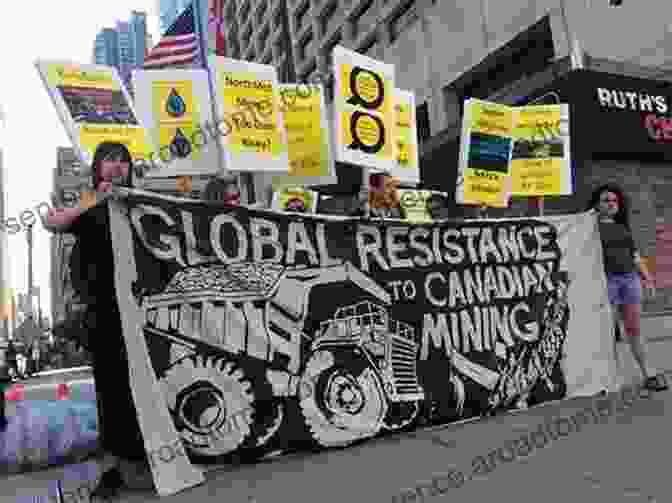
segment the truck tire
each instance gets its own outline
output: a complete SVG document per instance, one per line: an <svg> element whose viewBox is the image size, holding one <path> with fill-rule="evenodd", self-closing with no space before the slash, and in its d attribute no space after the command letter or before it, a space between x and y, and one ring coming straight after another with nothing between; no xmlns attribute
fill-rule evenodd
<svg viewBox="0 0 672 503"><path fill-rule="evenodd" d="M196 355L181 359L168 369L160 381L168 407L187 450L192 454L209 457L216 457L235 451L249 438L252 430L255 397L252 391L252 385L240 368L225 358L207 357Z"/></svg>
<svg viewBox="0 0 672 503"><path fill-rule="evenodd" d="M301 380L299 394L299 403L305 423L314 441L323 447L342 446L376 435L381 429L387 412L387 400L381 382L374 370L359 350L330 349L320 349L309 357Z"/></svg>
<svg viewBox="0 0 672 503"><path fill-rule="evenodd" d="M391 403L384 421L384 425L387 430L394 431L403 429L412 425L419 413L420 407L419 402L415 401L410 402L401 402Z"/></svg>

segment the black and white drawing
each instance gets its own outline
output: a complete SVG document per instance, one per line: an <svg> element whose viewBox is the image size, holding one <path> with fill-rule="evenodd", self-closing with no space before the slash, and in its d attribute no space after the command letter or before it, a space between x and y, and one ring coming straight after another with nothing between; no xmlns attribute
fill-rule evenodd
<svg viewBox="0 0 672 503"><path fill-rule="evenodd" d="M133 290L144 315L144 331L153 365L172 418L189 455L202 462L218 463L237 458L257 458L307 447L341 447L382 433L414 427L419 421L438 424L513 408L522 408L566 396L566 385L562 367L569 315L567 273L560 270L561 253L553 227L538 221L517 221L426 224L412 239L418 249L418 235L431 241L417 267L399 267L399 261L386 263L390 251L376 233L390 230L385 222L376 228L278 213L191 205L177 211L165 201L143 201L129 211L135 232L138 281ZM438 246L459 235L484 237L479 246L465 243L463 256L451 256ZM430 251L443 258L429 260ZM203 239L211 246L198 246Z"/></svg>

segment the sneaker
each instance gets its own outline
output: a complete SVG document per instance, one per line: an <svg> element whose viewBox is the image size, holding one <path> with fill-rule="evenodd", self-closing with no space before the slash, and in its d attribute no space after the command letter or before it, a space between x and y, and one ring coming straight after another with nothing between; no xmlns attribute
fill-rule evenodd
<svg viewBox="0 0 672 503"><path fill-rule="evenodd" d="M125 484L129 489L138 490L153 490L155 486L154 485L153 475L147 462L140 462L125 460L121 459L119 464L121 475Z"/></svg>
<svg viewBox="0 0 672 503"><path fill-rule="evenodd" d="M665 376L661 374L657 374L659 375L648 377L645 381L644 388L653 391L664 391L668 389L668 386L666 382Z"/></svg>
<svg viewBox="0 0 672 503"><path fill-rule="evenodd" d="M103 473L98 484L91 494L92 498L95 497L102 499L103 501L117 497L124 484L120 470L115 467Z"/></svg>

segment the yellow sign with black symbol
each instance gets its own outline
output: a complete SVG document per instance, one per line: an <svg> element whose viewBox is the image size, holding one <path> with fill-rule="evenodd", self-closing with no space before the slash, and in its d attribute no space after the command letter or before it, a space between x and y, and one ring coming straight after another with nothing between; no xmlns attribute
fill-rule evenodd
<svg viewBox="0 0 672 503"><path fill-rule="evenodd" d="M199 160L199 149L195 147L195 143L192 139L194 132L198 130L200 122L200 115L194 94L192 80L176 80L174 81L156 81L152 82L153 113L158 122L158 131L154 131L155 136L158 132L159 155L166 163L172 158L191 158L195 160Z"/></svg>
<svg viewBox="0 0 672 503"><path fill-rule="evenodd" d="M372 59L337 45L333 52L336 80L335 112L336 130L336 157L338 161L388 172L396 167L396 122L394 92L394 67Z"/></svg>

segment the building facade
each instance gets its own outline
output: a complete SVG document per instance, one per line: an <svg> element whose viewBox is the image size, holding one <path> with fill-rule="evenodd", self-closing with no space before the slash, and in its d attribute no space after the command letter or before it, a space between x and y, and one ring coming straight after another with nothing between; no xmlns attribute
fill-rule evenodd
<svg viewBox="0 0 672 503"><path fill-rule="evenodd" d="M604 182L617 182L631 197L633 230L642 254L654 270L660 295L645 302L645 312L652 315L672 310L672 231L667 223L672 215L672 179L666 169L672 155L672 73L668 54L672 51L672 4L654 2L623 2L616 6L607 0L576 1L568 0L451 2L414 1L395 4L394 11L381 12L378 18L385 36L384 45L373 56L396 66L396 86L416 92L423 186L455 194L460 128L464 99L472 97L513 105L556 96L569 105L573 183L573 196L546 197L544 211L549 214L584 211L593 187ZM526 199L514 199L508 209L487 211L489 216L517 216L538 214ZM455 215L473 215L470 209L454 205ZM383 10L393 3L380 1ZM405 26L400 32L393 26Z"/></svg>
<svg viewBox="0 0 672 503"><path fill-rule="evenodd" d="M52 234L51 239L51 297L52 325L64 321L67 315L71 310L75 293L70 278L69 265L69 259L75 240L73 236L68 234ZM90 180L90 176L83 167L74 149L70 147L57 147L57 165L54 171L54 185L52 197L52 202L55 207L75 207L79 205L79 196L80 192Z"/></svg>
<svg viewBox="0 0 672 503"><path fill-rule="evenodd" d="M280 82L290 82L296 80L296 74L292 55L291 36L288 19L288 0L227 0L222 3L227 57L265 64L270 64L277 68Z"/></svg>
<svg viewBox="0 0 672 503"><path fill-rule="evenodd" d="M132 93L131 77L133 70L142 67L147 50L148 35L146 13L138 11L132 11L129 21L118 21L115 28L105 28L99 32L94 43L93 60L95 64L110 66L117 68L127 88Z"/></svg>

